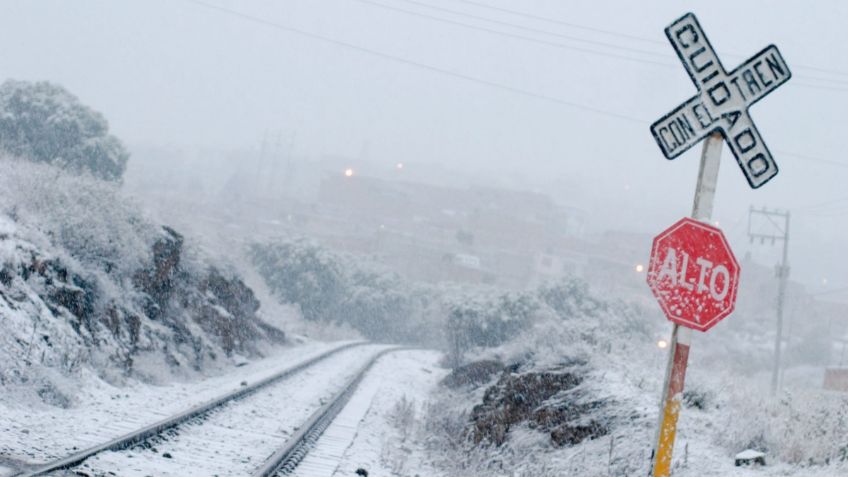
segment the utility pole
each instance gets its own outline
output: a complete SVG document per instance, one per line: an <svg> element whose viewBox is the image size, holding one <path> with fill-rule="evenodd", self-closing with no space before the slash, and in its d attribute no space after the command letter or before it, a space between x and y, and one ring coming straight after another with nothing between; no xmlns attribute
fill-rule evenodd
<svg viewBox="0 0 848 477"><path fill-rule="evenodd" d="M776 241L783 241L782 261L776 266L776 275L779 280L777 302L777 322L774 359L772 372L771 389L772 395L776 394L779 387L780 368L782 347L782 338L785 295L790 269L788 263L788 251L790 216L789 211L769 210L765 208L757 209L751 206L749 213L748 235L752 243L758 238L762 244L769 239L773 245ZM764 218L771 226L769 231L753 230L752 225L756 216Z"/></svg>

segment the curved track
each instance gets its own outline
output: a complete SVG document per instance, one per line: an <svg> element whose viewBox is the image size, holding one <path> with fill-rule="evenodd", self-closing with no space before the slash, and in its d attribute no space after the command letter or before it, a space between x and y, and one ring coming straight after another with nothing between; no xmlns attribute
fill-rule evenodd
<svg viewBox="0 0 848 477"><path fill-rule="evenodd" d="M227 414L231 408L235 410L244 406L229 404L260 394L274 394L270 391L286 387L276 385L299 377L307 382L309 378L301 376L310 373L317 377L335 368L349 368L356 360L345 355L352 354L352 348L362 347L366 343L352 343L335 348L255 383L224 395L212 400L107 442L70 455L64 458L28 469L15 475L23 477L45 475L64 469L80 468L79 475L101 475L98 471L88 473L85 462L95 456L118 454L122 451L135 449L156 451L156 443L172 441L184 427L190 427L210 422L214 428L214 416ZM334 402L346 391L355 388L348 369L348 373L342 372L340 382L348 382L343 388L343 392L335 394L330 403ZM377 357L372 355L367 357L367 363L355 373L354 377L361 377ZM285 402L276 402L276 412L287 410ZM326 400L326 396L316 398L322 403ZM389 350L384 349L377 354L381 355ZM309 427L311 420L301 428ZM284 441L279 441L274 448L278 447ZM341 376L330 375L333 380ZM328 406L317 404L323 409ZM299 383L302 389L305 383ZM125 475L122 468L121 475Z"/></svg>

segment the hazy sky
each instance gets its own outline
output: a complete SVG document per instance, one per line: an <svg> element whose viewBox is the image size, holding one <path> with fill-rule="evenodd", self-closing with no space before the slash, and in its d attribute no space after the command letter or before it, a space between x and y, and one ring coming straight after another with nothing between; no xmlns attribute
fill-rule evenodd
<svg viewBox="0 0 848 477"><path fill-rule="evenodd" d="M664 160L647 126L696 92L664 36L662 28L688 10L695 12L728 71L770 43L776 43L793 72L794 78L750 110L782 171L778 177L758 191L750 190L727 148L724 152L715 214L740 256L750 249L768 263L770 247L751 247L744 237L749 204L783 207L793 210L791 261L794 276L815 287L828 277L830 288L848 285L843 252L848 234L848 157L841 153L848 126L848 36L848 3L840 1L572 2L549 0L256 0L234 1L204 0L208 5L186 0L87 1L6 1L0 2L0 78L58 81L109 119L115 133L130 144L224 147L254 147L267 129L296 133L295 153L306 156L329 154L358 156L367 143L368 158L390 164L401 158L412 169L439 163L485 182L543 191L594 215L594 228L620 227L653 234L689 212L697 172L699 147L672 162ZM525 12L520 16L486 6Z"/></svg>

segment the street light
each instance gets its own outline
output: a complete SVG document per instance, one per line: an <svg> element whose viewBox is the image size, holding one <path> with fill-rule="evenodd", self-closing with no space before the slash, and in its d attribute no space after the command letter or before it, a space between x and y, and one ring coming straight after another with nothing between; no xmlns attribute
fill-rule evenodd
<svg viewBox="0 0 848 477"><path fill-rule="evenodd" d="M667 348L668 344L667 340L661 339L657 341L657 347L661 349L663 349Z"/></svg>
<svg viewBox="0 0 848 477"><path fill-rule="evenodd" d="M396 164L396 168L399 170L402 170L404 168L404 164L401 162L400 162Z"/></svg>
<svg viewBox="0 0 848 477"><path fill-rule="evenodd" d="M348 168L344 171L344 175L347 177L352 177L354 174L354 172L352 168Z"/></svg>
<svg viewBox="0 0 848 477"><path fill-rule="evenodd" d="M644 270L644 265L642 264L637 264L635 268L635 271L638 273L642 273Z"/></svg>

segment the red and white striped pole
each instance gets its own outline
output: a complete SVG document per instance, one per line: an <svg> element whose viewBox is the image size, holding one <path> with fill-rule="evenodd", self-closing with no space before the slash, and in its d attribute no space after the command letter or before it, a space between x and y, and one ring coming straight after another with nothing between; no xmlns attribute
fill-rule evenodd
<svg viewBox="0 0 848 477"><path fill-rule="evenodd" d="M669 477L671 473L672 458L678 419L681 407L692 334L691 330L674 323L672 333L659 416L659 423L652 458L652 477ZM703 147L692 213L692 218L706 222L710 221L712 213L723 140L721 133L715 132L706 139Z"/></svg>

